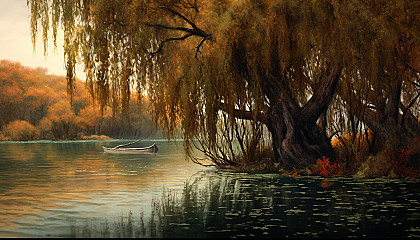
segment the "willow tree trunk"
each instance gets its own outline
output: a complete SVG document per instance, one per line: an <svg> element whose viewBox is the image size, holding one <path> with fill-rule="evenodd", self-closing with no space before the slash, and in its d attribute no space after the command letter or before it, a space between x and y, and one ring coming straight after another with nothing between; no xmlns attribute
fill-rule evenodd
<svg viewBox="0 0 420 240"><path fill-rule="evenodd" d="M321 115L326 112L333 97L338 80L342 71L338 69L333 71L326 70L322 77L320 86L304 107L299 107L284 91L279 93L279 101L273 106L268 114L268 118L266 125L272 136L272 145L275 156L274 161L278 163L285 168L291 170L294 168L300 168L308 166L323 156L329 157L333 156L333 149L325 132L317 123Z"/></svg>
<svg viewBox="0 0 420 240"><path fill-rule="evenodd" d="M401 77L394 85L393 88L388 89L388 92L386 98L378 98L376 104L376 109L374 110L367 108L361 118L373 133L374 140L370 149L370 154L376 154L381 151L386 147L392 147L394 151L407 146L417 137L420 136L420 127L417 119L410 111L411 103L406 107L401 102L401 90L403 81ZM354 101L353 105L357 107L363 107L363 104L359 101ZM417 96L412 103L417 99Z"/></svg>
<svg viewBox="0 0 420 240"><path fill-rule="evenodd" d="M280 163L280 165L286 169L291 170L294 168L300 168L308 166L314 162L315 160L324 156L329 157L333 155L333 150L329 140L325 134L316 123L310 123L301 118L300 114L292 115L284 109L283 104L279 104L278 106L274 107L273 111L270 115L268 123L266 125L272 136L272 145L275 156L274 162Z"/></svg>
<svg viewBox="0 0 420 240"><path fill-rule="evenodd" d="M269 109L260 120L265 124L272 137L272 145L275 156L274 162L279 163L283 167L290 170L307 166L313 163L318 158L324 156L328 157L333 155L333 150L325 132L316 124L321 115L326 112L330 103L333 98L336 87L341 74L341 67L337 65L334 67L327 62L318 79L312 79L318 86L314 93L307 103L301 108L288 83L295 81L308 81L305 79L297 79L282 71L279 65L281 58L278 50L271 53L272 65L269 72L262 66L256 66L250 67L247 60L247 54L242 50L246 48L239 43L232 48L232 66L239 75L251 86L258 81L265 99L268 99L269 105ZM302 71L302 68L297 67L292 71ZM258 80L254 78L256 75Z"/></svg>
<svg viewBox="0 0 420 240"><path fill-rule="evenodd" d="M420 136L420 126L415 116L410 112L400 103L399 107L395 107L396 110L400 110L405 114L398 114L395 116L391 111L387 109L383 113L381 110L373 111L369 109L365 111L362 119L373 132L374 140L371 147L370 153L375 154L381 151L386 147L393 147L395 151L400 148L404 148L414 141L415 138Z"/></svg>

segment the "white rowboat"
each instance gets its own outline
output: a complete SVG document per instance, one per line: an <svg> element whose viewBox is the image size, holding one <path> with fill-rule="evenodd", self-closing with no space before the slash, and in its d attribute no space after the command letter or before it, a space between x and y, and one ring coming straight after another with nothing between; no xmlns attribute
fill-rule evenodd
<svg viewBox="0 0 420 240"><path fill-rule="evenodd" d="M136 142L132 142L132 143L122 145L112 148L110 148L103 146L103 149L105 153L109 153L128 154L138 154L151 153L155 153L158 151L158 147L154 144L150 146L141 148L120 148L123 146L130 145ZM137 142L141 140L136 141Z"/></svg>

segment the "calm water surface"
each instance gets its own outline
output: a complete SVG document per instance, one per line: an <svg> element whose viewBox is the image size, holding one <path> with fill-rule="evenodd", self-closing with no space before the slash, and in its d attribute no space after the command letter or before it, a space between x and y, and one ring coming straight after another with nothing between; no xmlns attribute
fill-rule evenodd
<svg viewBox="0 0 420 240"><path fill-rule="evenodd" d="M112 217L128 211L141 208L147 210L150 206L151 199L161 195L163 187L174 189L182 187L186 178L203 169L203 167L186 161L183 152L182 142L171 142L164 141L152 141L158 144L159 150L157 154L130 155L108 154L103 153L102 146L115 146L130 141L72 141L12 143L0 143L0 236L39 236L63 234L69 230L69 223L92 217ZM152 142L144 141L135 145L140 147L152 144Z"/></svg>
<svg viewBox="0 0 420 240"><path fill-rule="evenodd" d="M129 141L68 141L14 142L0 143L0 237L121 237L133 236L160 237L360 237L420 237L420 207L419 198L420 188L418 180L395 180L377 179L359 180L348 178L331 178L327 188L322 177L284 177L273 174L241 174L217 170L211 167L204 167L185 160L182 142L152 141L143 140L135 146L147 146L155 142L160 150L155 154L133 155L104 154L101 146L115 146Z"/></svg>

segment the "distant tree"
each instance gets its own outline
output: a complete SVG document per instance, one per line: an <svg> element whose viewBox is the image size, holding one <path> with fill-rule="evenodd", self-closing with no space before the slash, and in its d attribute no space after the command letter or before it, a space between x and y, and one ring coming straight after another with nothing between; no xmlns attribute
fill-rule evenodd
<svg viewBox="0 0 420 240"><path fill-rule="evenodd" d="M6 126L5 126L3 130L3 133L8 139L13 140L22 141L35 140L39 138L40 137L40 133L33 125L26 121L22 120L17 120L10 123Z"/></svg>
<svg viewBox="0 0 420 240"><path fill-rule="evenodd" d="M47 78L45 73L47 70L42 68L32 69L25 67L18 63L14 63L3 59L0 63L0 83L2 87L0 89L0 127L6 125L10 122L16 120L25 120L29 122L33 125L37 125L39 121L46 113L47 106L53 99L53 97L49 95L53 92L51 88L43 83Z"/></svg>
<svg viewBox="0 0 420 240"><path fill-rule="evenodd" d="M100 125L101 121L101 115L100 110L96 107L92 105L87 105L85 108L81 109L78 115L78 119L77 123L80 128L83 129L86 134L92 135L98 133L95 131L96 127Z"/></svg>
<svg viewBox="0 0 420 240"><path fill-rule="evenodd" d="M77 138L80 131L78 125L77 118L71 108L69 99L65 99L59 101L55 103L49 107L47 115L41 120L40 127L43 133L43 134L47 136L51 134L53 139L73 139Z"/></svg>
<svg viewBox="0 0 420 240"><path fill-rule="evenodd" d="M50 139L55 138L65 139L68 137L75 138L83 135L100 134L106 134L114 137L118 136L121 130L116 128L126 127L125 128L121 137L137 137L148 132L150 128L151 118L149 114L139 110L134 107L136 104L133 98L131 102L129 124L125 124L123 120L126 116L120 111L113 113L111 109L106 113L102 114L97 105L89 104L92 103L82 81L78 81L79 83L74 90L78 94L73 97L72 105L70 104L69 97L66 93L67 89L65 77L52 75L47 75L48 70L43 68L32 68L26 67L18 63L5 60L0 60L0 132L4 137L4 133L9 135L1 139L17 140L9 137L10 134L1 131L10 123L18 120L22 120L29 123L39 130L41 134L40 138ZM64 128L70 128L65 124L61 124L62 121L67 122L72 122L73 126L70 134L65 133ZM147 105L147 101L141 104Z"/></svg>
<svg viewBox="0 0 420 240"><path fill-rule="evenodd" d="M205 139L204 150L217 164L239 165L236 160L226 155L218 146L232 146L232 142L239 141L244 156L257 147L265 128L270 133L274 155L273 162L289 169L308 166L321 156L333 156L328 127L332 123L326 115L338 84L343 105L340 111L360 102L366 105L367 97L354 102L346 97L350 93L360 97L361 90L368 91L373 88L376 95L387 94L388 101L380 100L382 104L386 102L393 109L385 115L398 115L403 79L393 79L399 74L403 74L395 59L411 52L406 47L417 49L419 32L417 5L409 1L392 1L372 0L340 1L318 0L314 1L206 0L98 0L94 1L80 0L67 1L27 0L31 11L32 38L34 42L39 22L42 27L45 48L50 26L52 26L54 40L59 23L65 32L64 48L69 92L72 96L76 58L83 61L92 96L98 99L103 109L108 103L115 108L127 109L131 88L135 86L139 94L147 93L150 98L154 115L157 121L164 124L170 134L175 131L177 124L181 123L188 150L194 138ZM368 122L367 114L363 114L358 116L360 120ZM385 88L383 79L377 77L384 74L388 75ZM387 131L383 126L375 132ZM366 79L371 80L368 85L363 85ZM418 69L411 69L418 77ZM231 148L232 156L237 153ZM241 132L234 129L247 129Z"/></svg>

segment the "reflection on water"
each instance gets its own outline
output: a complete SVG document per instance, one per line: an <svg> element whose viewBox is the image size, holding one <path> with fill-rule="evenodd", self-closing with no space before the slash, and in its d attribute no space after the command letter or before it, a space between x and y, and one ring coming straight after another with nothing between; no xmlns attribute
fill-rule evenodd
<svg viewBox="0 0 420 240"><path fill-rule="evenodd" d="M181 189L186 177L191 176L204 167L185 161L182 142L169 143L165 140L156 142L160 148L157 154L133 155L103 154L102 146L115 146L130 141L56 141L0 143L0 211L0 237L17 236L39 236L68 234L69 228L69 221L79 223L88 218L110 218L130 209L145 209L145 214L149 211L151 199L160 195L164 186L170 188ZM144 140L135 145L140 147L147 146L154 142Z"/></svg>
<svg viewBox="0 0 420 240"><path fill-rule="evenodd" d="M239 237L420 237L420 205L418 201L419 186L418 182L410 181L377 179L371 180L356 180L348 178L335 178L328 188L323 187L323 179L314 177L291 178L274 175L249 175L210 170L201 172L185 182L183 193L179 195L170 191L165 191L160 199L154 199L151 203L152 214L147 218L140 214L137 218L131 211L126 215L121 215L110 225L108 220L76 226L72 226L71 236L82 237L208 237L214 238Z"/></svg>
<svg viewBox="0 0 420 240"><path fill-rule="evenodd" d="M417 180L410 181L382 179L357 180L349 178L332 178L327 185L323 178L313 177L290 178L271 174L242 174L202 167L185 161L181 143L175 144L159 142L159 154L142 156L102 154L101 145L114 146L121 143L115 141L105 142L94 141L90 142L34 143L0 143L0 208L2 212L0 219L0 236L54 236L77 237L361 237L420 237L420 206L418 196L420 188ZM152 142L144 142L144 147Z"/></svg>

